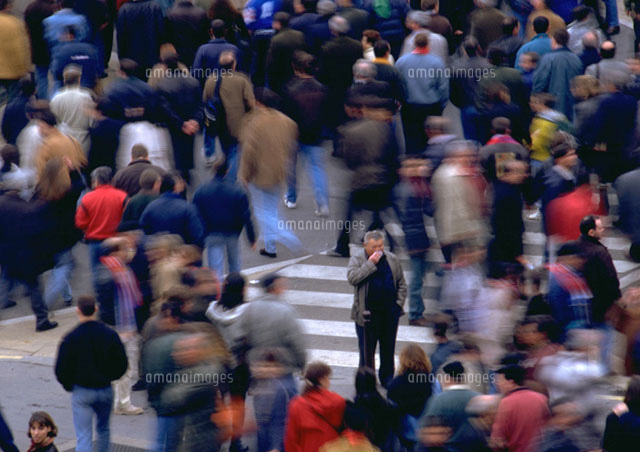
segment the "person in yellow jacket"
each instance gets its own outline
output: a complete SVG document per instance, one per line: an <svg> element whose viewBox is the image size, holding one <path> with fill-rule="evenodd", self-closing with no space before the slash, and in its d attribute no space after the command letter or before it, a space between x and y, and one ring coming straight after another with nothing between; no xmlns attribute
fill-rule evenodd
<svg viewBox="0 0 640 452"><path fill-rule="evenodd" d="M535 114L530 126L531 148L530 154L532 174L534 176L542 168L542 164L551 157L551 143L554 135L558 130L567 131L570 127L569 121L564 114L553 109L555 102L555 96L547 93L535 93L531 96L530 105L532 110Z"/></svg>
<svg viewBox="0 0 640 452"><path fill-rule="evenodd" d="M23 21L10 14L11 4L11 0L0 0L0 105L2 105L17 94L18 80L30 70L31 63L30 46L27 31Z"/></svg>

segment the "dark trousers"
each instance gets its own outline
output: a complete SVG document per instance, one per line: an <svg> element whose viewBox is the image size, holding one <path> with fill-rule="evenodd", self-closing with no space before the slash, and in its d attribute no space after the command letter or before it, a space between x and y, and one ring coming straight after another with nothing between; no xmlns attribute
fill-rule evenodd
<svg viewBox="0 0 640 452"><path fill-rule="evenodd" d="M381 229L383 225L380 216L380 212L386 209L391 210L392 206L392 201L389 187L385 186L377 188L358 190L352 192L349 199L345 216L345 220L342 224L336 246L336 251L343 254L349 254L350 231L353 225L353 214L360 210L368 210L374 212L374 220L368 230ZM391 236L387 234L391 244L393 244Z"/></svg>
<svg viewBox="0 0 640 452"><path fill-rule="evenodd" d="M266 61L271 39L275 32L272 30L256 30L252 37L252 44L251 46L254 52L251 65L253 74L252 81L255 86L265 86L267 81L266 68Z"/></svg>
<svg viewBox="0 0 640 452"><path fill-rule="evenodd" d="M36 318L36 326L38 327L48 323L48 308L43 299L41 288L39 283L38 276L34 276L21 280L28 290L30 297L32 310Z"/></svg>
<svg viewBox="0 0 640 452"><path fill-rule="evenodd" d="M439 103L433 104L405 104L401 110L401 114L405 139L407 154L415 154L424 152L427 142L427 138L424 125L425 121L428 116L441 116L443 109Z"/></svg>
<svg viewBox="0 0 640 452"><path fill-rule="evenodd" d="M194 166L194 136L185 134L180 130L171 129L171 135L175 164L175 168L180 172L187 183L190 181L190 171Z"/></svg>
<svg viewBox="0 0 640 452"><path fill-rule="evenodd" d="M380 383L383 387L387 387L394 375L395 367L394 354L399 318L394 315L383 315L376 313L372 313L368 322L365 322L365 326L356 325L356 331L358 340L359 352L359 367L368 366L375 370L375 354L376 348L379 342L379 349L380 365L378 373Z"/></svg>

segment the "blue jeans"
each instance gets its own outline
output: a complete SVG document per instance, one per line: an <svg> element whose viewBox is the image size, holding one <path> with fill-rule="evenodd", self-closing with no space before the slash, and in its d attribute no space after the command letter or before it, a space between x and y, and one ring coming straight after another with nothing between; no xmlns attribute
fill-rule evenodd
<svg viewBox="0 0 640 452"><path fill-rule="evenodd" d="M60 295L65 302L72 299L71 289L69 282L69 276L74 267L74 261L71 249L58 253L55 257L55 265L45 287L44 296L44 300L49 308L56 300Z"/></svg>
<svg viewBox="0 0 640 452"><path fill-rule="evenodd" d="M237 179L237 175L239 162L238 143L224 143L220 140L221 149L227 161L227 173L224 179L234 183ZM205 129L204 136L204 154L207 159L214 157L216 146L216 136L212 137L207 134Z"/></svg>
<svg viewBox="0 0 640 452"><path fill-rule="evenodd" d="M49 81L48 77L49 67L36 65L35 68L35 79L37 88L36 95L38 99L47 100L50 98L48 97L49 91Z"/></svg>
<svg viewBox="0 0 640 452"><path fill-rule="evenodd" d="M100 264L101 251L102 247L102 242L88 242L89 252L89 263L90 263L94 287L95 289L95 282L97 278L97 274L98 268Z"/></svg>
<svg viewBox="0 0 640 452"><path fill-rule="evenodd" d="M429 263L426 259L426 255L422 254L412 255L410 258L412 273L411 280L409 286L409 292L410 296L409 303L409 320L416 320L422 318L424 307L422 295L423 281L424 276L429 267Z"/></svg>
<svg viewBox="0 0 640 452"><path fill-rule="evenodd" d="M180 435L182 427L181 416L163 416L157 415L157 422L155 442L153 450L155 452L173 452L178 450L180 439Z"/></svg>
<svg viewBox="0 0 640 452"><path fill-rule="evenodd" d="M8 276L6 273L7 272L0 267L0 308L5 307L9 300L10 293L16 285L16 281Z"/></svg>
<svg viewBox="0 0 640 452"><path fill-rule="evenodd" d="M479 113L477 109L473 106L466 106L461 109L461 120L464 134L464 138L468 140L477 140L479 135L477 128L477 120Z"/></svg>
<svg viewBox="0 0 640 452"><path fill-rule="evenodd" d="M300 144L299 151L292 154L290 170L288 173L288 188L286 196L287 200L295 203L297 199L296 187L297 177L296 172L298 154L303 154L307 162L307 167L309 176L313 183L315 200L319 208L328 208L329 201L328 188L325 164L324 147L313 145Z"/></svg>
<svg viewBox="0 0 640 452"><path fill-rule="evenodd" d="M618 12L617 1L615 0L602 0L605 4L606 14L606 22L609 27L619 26Z"/></svg>
<svg viewBox="0 0 640 452"><path fill-rule="evenodd" d="M278 209L281 191L279 186L267 189L260 188L252 184L251 189L254 201L254 212L257 219L260 224L265 245L265 250L270 253L276 253L276 240L290 249L298 250L302 249L302 244L295 234L287 229L284 222L279 221Z"/></svg>
<svg viewBox="0 0 640 452"><path fill-rule="evenodd" d="M235 234L212 233L208 235L205 241L205 245L208 261L208 266L217 273L218 277L221 281L224 274L224 266L225 249L227 254L229 273L235 272L239 272L241 269L239 248L238 244L239 236Z"/></svg>
<svg viewBox="0 0 640 452"><path fill-rule="evenodd" d="M76 452L93 452L93 418L95 413L97 420L96 425L97 441L97 452L109 452L110 434L109 422L113 401L113 392L111 386L100 389L87 388L75 385L72 391L72 405L73 419L77 442L76 448Z"/></svg>

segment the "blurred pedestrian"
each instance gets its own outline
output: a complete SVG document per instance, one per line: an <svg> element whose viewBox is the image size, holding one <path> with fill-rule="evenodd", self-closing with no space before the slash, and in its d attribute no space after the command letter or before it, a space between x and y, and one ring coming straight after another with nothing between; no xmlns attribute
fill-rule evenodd
<svg viewBox="0 0 640 452"><path fill-rule="evenodd" d="M256 105L244 121L239 138L239 142L242 150L240 160L238 179L245 184L250 184L251 191L254 196L255 215L260 223L265 247L260 250L261 255L271 258L276 258L276 242L280 242L291 249L298 250L303 247L294 232L279 226L278 206L292 153L295 152L298 135L298 128L295 122L276 109L278 98L272 91L262 88L255 89Z"/></svg>
<svg viewBox="0 0 640 452"><path fill-rule="evenodd" d="M3 105L17 95L18 82L29 70L31 59L27 30L23 21L10 13L12 6L12 1L8 0L0 0L0 32L0 105Z"/></svg>
<svg viewBox="0 0 640 452"><path fill-rule="evenodd" d="M120 223L118 227L118 231L122 232L130 230L140 229L140 219L145 209L150 203L158 198L162 179L159 173L154 168L149 168L144 170L139 177L139 181L137 185L139 187L139 191L129 199L124 210Z"/></svg>
<svg viewBox="0 0 640 452"><path fill-rule="evenodd" d="M631 452L635 448L640 437L640 376L635 375L631 379L628 385L623 404L619 404L607 418L603 441L603 450L607 452Z"/></svg>
<svg viewBox="0 0 640 452"><path fill-rule="evenodd" d="M392 433L396 419L396 408L392 402L385 399L378 391L377 386L375 371L367 367L362 367L357 370L355 378L355 389L356 393L352 403L347 402L347 406L351 406L359 411L366 421L366 427L365 432L368 438L374 446L385 452L391 452L394 446Z"/></svg>
<svg viewBox="0 0 640 452"><path fill-rule="evenodd" d="M66 390L71 392L74 427L77 441L76 450L80 452L91 452L93 448L93 420L96 415L97 452L108 452L110 445L110 428L109 424L113 401L113 393L111 382L120 378L127 371L127 356L123 345L116 332L97 319L98 309L94 297L78 297L76 312L80 324L63 338L59 345L55 367L56 378Z"/></svg>
<svg viewBox="0 0 640 452"><path fill-rule="evenodd" d="M289 405L288 418L285 431L284 452L318 452L321 447L327 443L338 438L343 424L343 418L346 402L341 396L329 390L330 385L331 369L328 365L322 362L313 362L308 365L304 373L305 385L301 395L293 398Z"/></svg>

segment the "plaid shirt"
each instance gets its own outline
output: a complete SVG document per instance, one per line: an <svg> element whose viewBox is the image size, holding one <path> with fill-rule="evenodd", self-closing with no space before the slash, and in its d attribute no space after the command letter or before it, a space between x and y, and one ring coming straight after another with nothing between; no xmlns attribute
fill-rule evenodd
<svg viewBox="0 0 640 452"><path fill-rule="evenodd" d="M567 329L576 328L589 328L592 324L592 316L591 309L592 294L582 275L575 270L567 266L559 264L550 265L550 274L548 300L551 307L553 316L559 324Z"/></svg>

